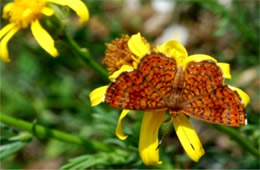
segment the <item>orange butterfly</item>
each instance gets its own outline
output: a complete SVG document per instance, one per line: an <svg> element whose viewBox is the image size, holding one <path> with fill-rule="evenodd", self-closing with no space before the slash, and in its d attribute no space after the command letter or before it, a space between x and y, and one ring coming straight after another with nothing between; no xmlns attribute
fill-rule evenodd
<svg viewBox="0 0 260 170"><path fill-rule="evenodd" d="M177 66L175 59L165 56L164 54L152 52L143 57L138 66L137 70L122 73L108 88L106 93L104 102L109 105L120 109L141 110L152 110L163 109L168 110L173 116L181 112L182 112L192 117L212 123L220 124L230 126L240 126L246 124L246 116L242 101L237 92L233 90L228 86L224 84L224 78L221 70L217 64L209 60L208 61L190 62L185 69Z"/></svg>

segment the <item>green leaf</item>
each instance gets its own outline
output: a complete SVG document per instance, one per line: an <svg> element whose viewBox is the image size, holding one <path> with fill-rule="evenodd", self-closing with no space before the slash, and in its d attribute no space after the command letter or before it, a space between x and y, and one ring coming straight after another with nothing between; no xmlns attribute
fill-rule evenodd
<svg viewBox="0 0 260 170"><path fill-rule="evenodd" d="M61 167L62 170L69 169L77 169L96 168L103 168L111 166L109 165L114 165L110 167L114 167L117 165L121 165L128 161L129 155L130 154L125 151L121 150L117 150L117 151L110 153L100 153L89 155L83 155L70 160L69 163Z"/></svg>
<svg viewBox="0 0 260 170"><path fill-rule="evenodd" d="M0 160L1 160L9 156L14 154L24 148L29 141L31 141L32 137L32 136L30 133L26 132L21 132L17 131L12 128L7 126L4 124L0 123L0 133L1 131L0 139L1 143L0 150Z"/></svg>
<svg viewBox="0 0 260 170"><path fill-rule="evenodd" d="M0 160L1 160L9 156L14 154L24 148L27 144L27 142L21 141L15 141L17 142L8 143L10 144L1 145L0 148Z"/></svg>

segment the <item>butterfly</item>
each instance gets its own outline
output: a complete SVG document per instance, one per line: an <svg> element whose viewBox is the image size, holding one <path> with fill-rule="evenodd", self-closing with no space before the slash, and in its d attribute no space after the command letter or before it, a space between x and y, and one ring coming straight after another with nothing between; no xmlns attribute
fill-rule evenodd
<svg viewBox="0 0 260 170"><path fill-rule="evenodd" d="M142 58L136 70L121 73L114 82L111 83L106 92L104 102L113 107L121 109L140 110L155 110L164 109L169 111L172 116L182 112L191 117L208 122L230 126L240 126L246 124L246 116L242 101L238 93L230 88L228 85L224 85L224 79L223 74L220 68L215 62L208 60L195 62L197 61L190 62L183 70L183 67L177 65L176 60L161 53L152 52Z"/></svg>

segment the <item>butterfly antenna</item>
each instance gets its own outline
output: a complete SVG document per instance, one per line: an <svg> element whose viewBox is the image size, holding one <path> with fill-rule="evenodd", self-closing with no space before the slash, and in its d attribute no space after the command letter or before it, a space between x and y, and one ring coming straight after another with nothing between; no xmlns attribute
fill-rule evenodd
<svg viewBox="0 0 260 170"><path fill-rule="evenodd" d="M168 134L169 128L172 121L171 122L172 118L169 119L167 119L167 124L166 129L163 134L156 149L157 151L159 149L160 145L161 145L164 138L165 138L166 134Z"/></svg>

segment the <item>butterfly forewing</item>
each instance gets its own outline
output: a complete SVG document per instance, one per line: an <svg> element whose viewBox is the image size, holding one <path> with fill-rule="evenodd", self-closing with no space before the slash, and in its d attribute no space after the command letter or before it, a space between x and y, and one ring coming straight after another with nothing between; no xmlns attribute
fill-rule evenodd
<svg viewBox="0 0 260 170"><path fill-rule="evenodd" d="M176 61L172 58L166 56L160 53L151 53L151 54L144 57L138 67L138 69L142 74L144 78L149 84L152 88L153 88L161 95L164 100L167 100L167 96L174 92L173 91L173 84L174 80L177 70L176 65Z"/></svg>
<svg viewBox="0 0 260 170"><path fill-rule="evenodd" d="M163 108L167 108L164 96L168 93L172 91L172 83L176 70L176 65L175 60L167 57L161 54L151 53L144 57L141 61L139 65L137 70L129 72L124 72L117 78L115 82L110 85L106 93L105 99L105 103L117 108L125 109L140 110L150 110Z"/></svg>
<svg viewBox="0 0 260 170"><path fill-rule="evenodd" d="M238 94L227 86L222 85L224 79L220 69L216 64L210 62L204 61L202 62L194 62L189 65L185 71L184 76L184 90L183 96L184 100L183 107L183 112L193 117L206 121L213 123L221 124L231 126L240 126L245 124L245 114L243 105L240 98Z"/></svg>
<svg viewBox="0 0 260 170"><path fill-rule="evenodd" d="M209 93L213 91L218 87L222 87L224 79L222 73L220 69L214 62L208 61L202 61L200 62L191 62L187 67L185 70L184 76L183 95L183 99L186 100L192 99L193 97Z"/></svg>

